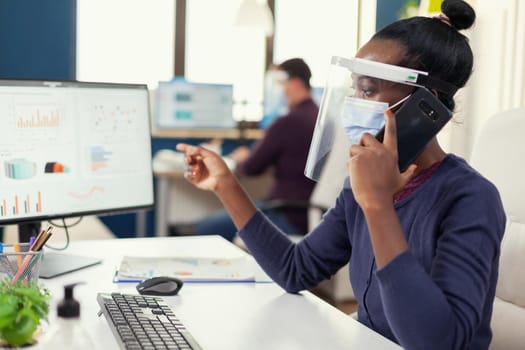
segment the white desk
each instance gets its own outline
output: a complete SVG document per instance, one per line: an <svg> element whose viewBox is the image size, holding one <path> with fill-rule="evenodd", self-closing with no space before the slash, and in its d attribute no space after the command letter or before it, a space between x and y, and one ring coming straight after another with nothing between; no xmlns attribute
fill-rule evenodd
<svg viewBox="0 0 525 350"><path fill-rule="evenodd" d="M165 298L173 306L176 314L204 349L287 349L400 349L400 347L308 292L297 295L287 294L274 283L250 283L196 284L186 283L178 296ZM139 254L152 255L173 252L180 254L187 252L196 255L234 257L244 253L239 249L220 237L202 237L150 238L72 242L67 253L94 256L105 259L102 264L49 280L41 280L53 294L51 323L55 317L56 303L63 298L62 286L69 283L84 281L85 285L76 286L75 297L80 301L82 321L95 341L98 349L119 349L104 316L99 319L96 315L99 308L96 299L97 292L117 292L137 294L134 284L113 284L112 278L120 256L124 254L135 255ZM29 349L40 348L36 346Z"/></svg>

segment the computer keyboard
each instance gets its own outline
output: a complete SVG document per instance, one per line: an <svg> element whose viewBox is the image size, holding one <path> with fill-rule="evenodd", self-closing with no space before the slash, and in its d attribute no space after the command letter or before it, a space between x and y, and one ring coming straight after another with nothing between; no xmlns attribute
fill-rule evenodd
<svg viewBox="0 0 525 350"><path fill-rule="evenodd" d="M99 315L104 314L117 341L122 349L130 350L141 349L149 350L158 349L195 349L202 349L180 321L175 315L170 306L166 304L162 297L156 297L115 293L110 294L100 293L96 297L101 308Z"/></svg>

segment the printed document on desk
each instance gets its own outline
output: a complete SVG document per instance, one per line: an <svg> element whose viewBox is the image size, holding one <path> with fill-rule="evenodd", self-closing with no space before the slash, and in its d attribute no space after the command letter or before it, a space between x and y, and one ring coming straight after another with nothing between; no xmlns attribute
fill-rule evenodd
<svg viewBox="0 0 525 350"><path fill-rule="evenodd" d="M226 258L179 257L138 257L124 256L121 262L115 277L115 282L135 282L158 276L165 276L176 277L186 282L255 282L255 272L256 264L250 257Z"/></svg>
<svg viewBox="0 0 525 350"><path fill-rule="evenodd" d="M137 282L155 276L174 276L188 282L192 281L197 282L272 282L269 278L251 255L220 236L183 236L179 237L162 238L163 240L172 241L172 244L158 245L157 238L145 239L138 249L126 251L117 264L113 282Z"/></svg>

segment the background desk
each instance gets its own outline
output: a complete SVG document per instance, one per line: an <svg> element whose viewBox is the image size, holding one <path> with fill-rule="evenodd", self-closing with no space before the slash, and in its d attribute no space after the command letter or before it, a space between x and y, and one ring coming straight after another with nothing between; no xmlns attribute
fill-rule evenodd
<svg viewBox="0 0 525 350"><path fill-rule="evenodd" d="M199 218L210 212L207 198L212 198L210 203L219 203L212 195L205 196L197 193L196 197L200 199L198 204L205 204L201 207L197 206L196 210L182 210L182 215L179 215L178 205L172 205L173 210L167 208L154 214L145 210L134 213L127 213L119 215L101 216L100 219L119 237L132 237L136 232L139 236L154 235L167 235L169 222L180 222L180 218L184 218L184 214L188 213ZM160 150L167 149L174 150L177 144L181 142L197 145L212 139L220 138L224 140L222 147L225 155L240 145L249 145L264 135L264 130L250 128L248 124L242 128L226 129L160 129L153 127L152 134L152 157ZM160 187L178 188L177 181L168 181L172 176L168 174L165 178L163 174L156 177L167 180ZM213 208L221 208L219 204L212 204ZM160 219L155 216L159 214L165 213ZM174 196L166 194L166 199ZM175 200L169 199L170 204ZM204 197L207 201L201 201ZM155 105L153 100L151 106ZM194 194L198 190L194 189Z"/></svg>
<svg viewBox="0 0 525 350"><path fill-rule="evenodd" d="M264 130L258 129L250 129L246 128L240 129L239 128L233 129L170 129L165 128L161 129L153 129L152 133L152 137L157 138L171 138L186 139L190 138L199 139L213 139L217 138L224 139L234 139L239 140L248 139L253 140L262 138L264 135Z"/></svg>
<svg viewBox="0 0 525 350"><path fill-rule="evenodd" d="M195 222L218 210L223 208L222 204L212 192L200 190L186 180L183 175L183 171L172 171L168 172L155 172L156 183L155 216L155 236L167 236L169 231L169 226L172 222L178 224ZM270 172L260 176L250 177L240 177L241 184L246 190L253 200L262 199L268 194L272 181L272 177ZM145 231L137 231L140 233Z"/></svg>
<svg viewBox="0 0 525 350"><path fill-rule="evenodd" d="M186 283L178 296L167 297L166 301L174 308L176 314L204 349L284 349L399 349L401 348L308 292L295 295L285 293L282 289L273 283L248 283L196 284ZM72 242L68 253L95 256L105 259L102 264L49 280L41 280L53 294L51 322L55 319L56 304L63 298L63 285L82 281L87 283L76 287L74 296L80 301L82 321L96 343L96 349L119 349L117 344L104 317L98 318L96 314L99 308L96 299L97 292L116 292L136 294L135 284L113 284L112 278L120 256L141 254L146 255L165 254L169 252L183 253L188 252L194 255L234 257L244 253L222 238L214 236L199 237L151 238ZM40 349L36 346L28 349Z"/></svg>
<svg viewBox="0 0 525 350"><path fill-rule="evenodd" d="M185 180L183 176L183 169L178 170L162 171L154 172L156 182L155 199L155 236L167 236L170 224L186 224L198 221L215 211L224 208L220 202L213 193L199 190ZM153 129L152 134L153 156L161 149L175 149L177 143L182 142L193 144L200 144L211 139L223 139L222 152L226 155L240 145L244 145L246 142L250 143L264 136L264 130L258 129L241 128L243 129ZM241 183L253 199L262 199L268 194L272 179L270 172L261 176L240 178ZM138 236L144 236L146 231L146 215L142 213L138 215L136 224Z"/></svg>

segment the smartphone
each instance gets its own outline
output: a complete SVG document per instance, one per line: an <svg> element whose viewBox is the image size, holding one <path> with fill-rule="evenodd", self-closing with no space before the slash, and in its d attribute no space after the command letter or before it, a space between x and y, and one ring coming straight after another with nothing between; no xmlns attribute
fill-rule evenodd
<svg viewBox="0 0 525 350"><path fill-rule="evenodd" d="M452 117L452 113L432 92L425 88L418 88L403 104L395 114L397 129L398 157L398 163L400 171L404 172L415 160L430 141ZM384 135L384 126L375 137L382 142Z"/></svg>

